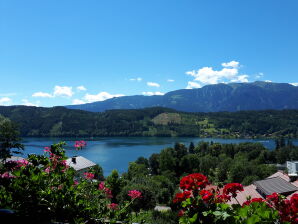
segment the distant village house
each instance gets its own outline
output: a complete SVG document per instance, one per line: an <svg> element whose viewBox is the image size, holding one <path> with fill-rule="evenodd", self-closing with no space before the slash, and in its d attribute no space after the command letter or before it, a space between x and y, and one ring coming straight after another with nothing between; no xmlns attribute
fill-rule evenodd
<svg viewBox="0 0 298 224"><path fill-rule="evenodd" d="M89 169L97 165L93 162L89 160L84 157L80 156L76 156L69 158L66 160L66 164L71 167L75 169L76 173L76 175L80 177L84 177L84 173L89 171Z"/></svg>

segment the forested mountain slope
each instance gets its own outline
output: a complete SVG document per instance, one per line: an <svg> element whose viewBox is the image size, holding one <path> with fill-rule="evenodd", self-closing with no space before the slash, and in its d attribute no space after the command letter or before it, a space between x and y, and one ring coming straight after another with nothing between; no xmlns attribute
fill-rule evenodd
<svg viewBox="0 0 298 224"><path fill-rule="evenodd" d="M169 92L162 96L146 96L140 95L119 97L93 103L65 106L71 109L78 109L96 112L100 112L112 109L139 109L149 107L164 107L187 112L207 112L230 111L257 110L265 110L272 109L276 110L289 109L298 109L298 87L285 83L279 83L259 82L247 83L237 83L223 84L207 85L201 88L193 89L183 89Z"/></svg>
<svg viewBox="0 0 298 224"><path fill-rule="evenodd" d="M213 113L193 113L181 112L170 109L158 107L135 110L114 110L98 113L68 109L64 107L55 107L51 108L20 106L0 106L0 114L10 119L19 125L22 136L71 136L75 137L82 136L189 136L212 137L275 137L277 136L298 137L298 110L288 110L276 111L272 110L262 111L219 112Z"/></svg>

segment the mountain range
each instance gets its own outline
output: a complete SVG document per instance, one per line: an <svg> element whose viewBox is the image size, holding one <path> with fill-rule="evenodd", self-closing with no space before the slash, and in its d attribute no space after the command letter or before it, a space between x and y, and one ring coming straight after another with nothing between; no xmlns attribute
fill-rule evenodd
<svg viewBox="0 0 298 224"><path fill-rule="evenodd" d="M287 83L275 83L269 82L258 81L250 83L236 83L207 85L201 88L193 89L183 89L169 92L163 95L146 96L140 95L117 97L101 101L91 103L65 106L70 109L77 109L94 112L101 112L113 109L139 109L151 107L164 107L187 112L208 112L231 111L229 112L248 110L263 110L272 109L276 110L291 109L298 109L298 87Z"/></svg>

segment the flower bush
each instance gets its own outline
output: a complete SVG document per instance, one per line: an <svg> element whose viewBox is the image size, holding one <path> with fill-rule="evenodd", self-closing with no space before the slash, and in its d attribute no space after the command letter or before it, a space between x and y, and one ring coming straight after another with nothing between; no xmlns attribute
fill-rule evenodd
<svg viewBox="0 0 298 224"><path fill-rule="evenodd" d="M180 217L178 222L182 224L199 223L225 223L234 224L247 223L251 224L256 223L287 223L298 224L298 194L292 195L291 199L286 199L282 196L275 193L269 196L265 199L259 198L248 199L243 205L227 203L233 198L235 198L240 191L243 191L243 185L236 183L231 183L227 184L221 189L208 187L209 183L207 177L199 173L195 173L182 178L180 182L180 188L182 192L176 194L176 195L172 201L180 207L178 215Z"/></svg>
<svg viewBox="0 0 298 224"><path fill-rule="evenodd" d="M74 148L75 146L76 150L80 150L86 146L88 144L83 140L79 140L81 141L75 141Z"/></svg>
<svg viewBox="0 0 298 224"><path fill-rule="evenodd" d="M15 162L6 162L0 171L0 208L11 209L15 211L17 216L24 220L30 220L30 223L40 223L54 221L76 223L102 223L108 219L110 223L114 223L120 219L123 221L130 220L131 216L127 209L135 199L133 198L122 205L111 202L112 194L108 187L101 182L94 180L94 174L90 172L85 172L85 178L75 179L75 171L66 164L66 157L63 147L66 143L59 143L46 148L45 155L29 155L28 159Z"/></svg>

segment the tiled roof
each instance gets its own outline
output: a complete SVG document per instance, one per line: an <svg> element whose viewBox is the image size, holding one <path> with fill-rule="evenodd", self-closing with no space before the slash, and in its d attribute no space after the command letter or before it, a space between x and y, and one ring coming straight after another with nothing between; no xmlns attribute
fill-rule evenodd
<svg viewBox="0 0 298 224"><path fill-rule="evenodd" d="M268 178L263 180L257 181L254 182L254 184L257 188L259 190L265 195L270 195L275 192L281 194L285 194L287 195L292 193L298 190L298 188L284 179L280 177L274 177L272 178Z"/></svg>
<svg viewBox="0 0 298 224"><path fill-rule="evenodd" d="M289 182L290 180L289 176L285 173L281 171L277 171L277 172L268 177L267 179L275 177L279 177Z"/></svg>
<svg viewBox="0 0 298 224"><path fill-rule="evenodd" d="M244 187L244 191L239 192L237 195L236 199L232 198L229 204L238 204L242 205L247 199L248 197L253 198L262 198L262 197L256 190L256 186L252 184L248 186L246 186Z"/></svg>
<svg viewBox="0 0 298 224"><path fill-rule="evenodd" d="M244 186L244 191L238 193L236 199L232 198L230 202L227 203L232 204L238 204L242 205L246 200L249 195L252 198L263 198L263 196L256 190L256 186L253 184L252 184L248 186ZM297 190L293 191L292 192L288 197L287 195L288 200L293 194L298 193L298 180L294 181L295 182L290 182L290 179L288 175L282 171L279 171L275 173L262 181L266 180L272 183L272 179L275 178L279 178L281 179L280 182L284 183L292 189L296 189Z"/></svg>
<svg viewBox="0 0 298 224"><path fill-rule="evenodd" d="M69 158L66 161L67 165L68 165L73 168L77 171L83 169L97 165L95 163L81 156L76 156L78 157ZM76 162L75 164L72 160L72 159L75 158Z"/></svg>

